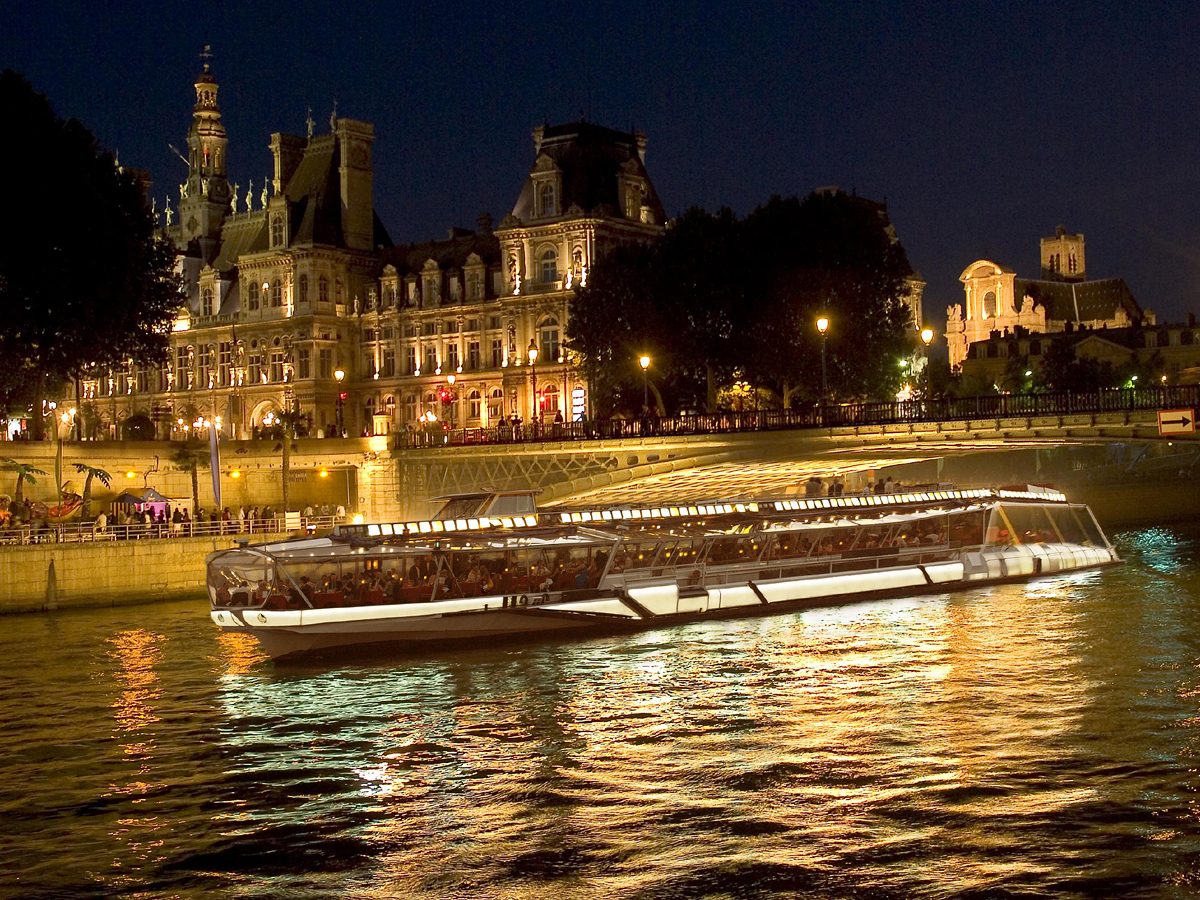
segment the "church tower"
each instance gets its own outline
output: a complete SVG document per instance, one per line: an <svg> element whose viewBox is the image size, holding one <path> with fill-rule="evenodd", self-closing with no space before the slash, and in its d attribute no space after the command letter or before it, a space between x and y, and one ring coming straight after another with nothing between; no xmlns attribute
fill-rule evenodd
<svg viewBox="0 0 1200 900"><path fill-rule="evenodd" d="M230 208L230 189L226 176L226 135L217 101L218 84L210 69L211 53L206 45L203 68L195 82L196 99L191 126L187 136L189 175L180 202L181 237L185 246L198 239L207 258L209 248L215 249L223 218Z"/></svg>
<svg viewBox="0 0 1200 900"><path fill-rule="evenodd" d="M1041 280L1079 282L1086 280L1084 234L1067 234L1064 226L1058 225L1054 238L1041 238Z"/></svg>

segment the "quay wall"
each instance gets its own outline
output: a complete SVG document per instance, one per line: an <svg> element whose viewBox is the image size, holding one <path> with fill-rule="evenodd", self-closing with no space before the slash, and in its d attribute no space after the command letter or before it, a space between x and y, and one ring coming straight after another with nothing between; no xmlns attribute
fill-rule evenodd
<svg viewBox="0 0 1200 900"><path fill-rule="evenodd" d="M0 613L30 612L77 607L102 606L204 597L205 557L212 551L234 547L233 536L212 536L206 537L105 541L92 543L7 545L0 547Z"/></svg>

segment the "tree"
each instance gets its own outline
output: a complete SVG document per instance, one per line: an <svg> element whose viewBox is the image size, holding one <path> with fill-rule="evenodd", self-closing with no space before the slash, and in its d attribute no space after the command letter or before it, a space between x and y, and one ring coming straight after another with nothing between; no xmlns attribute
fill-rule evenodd
<svg viewBox="0 0 1200 900"><path fill-rule="evenodd" d="M32 485L37 483L36 476L46 476L46 472L32 466L20 463L10 458L0 458L0 462L6 471L16 472L17 477L13 503L14 507L23 503L23 486L26 481Z"/></svg>
<svg viewBox="0 0 1200 900"><path fill-rule="evenodd" d="M277 414L276 419L281 428L282 436L281 448L282 452L282 484L283 508L286 513L290 509L290 475L292 444L297 434L297 427L306 421L304 416L296 410L290 410Z"/></svg>
<svg viewBox="0 0 1200 900"><path fill-rule="evenodd" d="M136 173L122 169L79 121L58 119L46 98L11 69L0 73L0 121L21 140L0 141L0 168L21 175L11 180L5 197L11 209L20 210L21 227L9 229L0 245L0 332L0 406L31 403L36 410L48 392L90 371L103 371L130 363L149 364L165 359L171 322L184 300L173 247L158 234ZM44 424L38 415L33 416L34 437L44 437Z"/></svg>
<svg viewBox="0 0 1200 900"><path fill-rule="evenodd" d="M203 469L208 469L211 465L210 451L206 444L198 440L192 439L180 445L171 458L176 469L190 474L193 504L192 513L194 518L199 510L198 494L198 470Z"/></svg>
<svg viewBox="0 0 1200 900"><path fill-rule="evenodd" d="M817 399L821 384L821 338L814 325L820 313L832 321L826 340L831 393L842 398L893 397L902 375L896 363L913 354L916 338L905 302L911 267L879 204L837 192L820 192L802 199L775 197L740 221L727 208L715 214L689 209L650 245L620 248L597 261L587 283L572 298L567 333L570 348L581 356L595 396L612 407L641 386L635 361L643 352L651 356L656 386L677 402L706 395L709 409L735 380L746 381L755 397L759 388L771 387L787 405L794 393Z"/></svg>
<svg viewBox="0 0 1200 900"><path fill-rule="evenodd" d="M75 463L74 468L80 473L86 475L82 497L82 514L84 519L90 519L91 492L93 479L97 477L107 489L111 484L111 474L103 469L85 464Z"/></svg>

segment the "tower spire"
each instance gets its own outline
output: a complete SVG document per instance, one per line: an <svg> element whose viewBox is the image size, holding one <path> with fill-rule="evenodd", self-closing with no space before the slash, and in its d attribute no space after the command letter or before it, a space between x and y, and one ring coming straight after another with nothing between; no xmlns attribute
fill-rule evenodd
<svg viewBox="0 0 1200 900"><path fill-rule="evenodd" d="M205 45L200 57L203 69L194 79L195 97L192 122L187 136L189 174L185 201L181 202L179 212L185 240L215 238L219 235L221 223L230 206L230 189L226 177L226 151L227 139L218 103L218 83L211 69L212 52L211 45Z"/></svg>

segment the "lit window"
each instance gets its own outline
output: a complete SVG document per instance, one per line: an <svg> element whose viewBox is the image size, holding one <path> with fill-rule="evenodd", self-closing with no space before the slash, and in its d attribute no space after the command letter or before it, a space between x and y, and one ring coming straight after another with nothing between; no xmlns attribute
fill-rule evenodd
<svg viewBox="0 0 1200 900"><path fill-rule="evenodd" d="M542 282L547 284L557 281L558 277L557 264L557 255L555 251L551 249L546 251L542 254L541 263L541 268Z"/></svg>
<svg viewBox="0 0 1200 900"><path fill-rule="evenodd" d="M247 304L249 310L259 310L259 286L256 280L249 283L247 287Z"/></svg>

